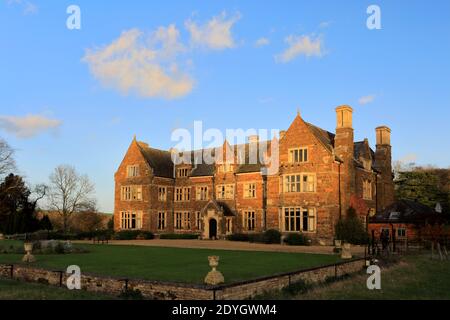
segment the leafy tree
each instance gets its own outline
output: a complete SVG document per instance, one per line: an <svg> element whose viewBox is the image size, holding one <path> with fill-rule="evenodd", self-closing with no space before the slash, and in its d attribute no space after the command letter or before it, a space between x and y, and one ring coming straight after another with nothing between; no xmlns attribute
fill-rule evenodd
<svg viewBox="0 0 450 320"><path fill-rule="evenodd" d="M368 240L368 235L365 227L360 219L359 219L355 209L353 207L349 207L346 217L340 218L335 227L336 239L345 241L346 242L357 245L358 244L366 244Z"/></svg>
<svg viewBox="0 0 450 320"><path fill-rule="evenodd" d="M417 201L426 205L434 209L436 205L439 202L443 208L443 211L448 213L450 208L450 170L446 169L425 168L419 167L415 167L411 171L399 172L396 181L396 197L400 200L406 200Z"/></svg>
<svg viewBox="0 0 450 320"><path fill-rule="evenodd" d="M38 199L31 201L30 198L31 192L21 177L10 173L0 185L0 227L2 232L7 234L32 232L38 230L39 226L38 220L35 216L35 210Z"/></svg>
<svg viewBox="0 0 450 320"><path fill-rule="evenodd" d="M110 217L112 218L108 221L107 226L108 230L109 230L113 231L114 229L114 217Z"/></svg>

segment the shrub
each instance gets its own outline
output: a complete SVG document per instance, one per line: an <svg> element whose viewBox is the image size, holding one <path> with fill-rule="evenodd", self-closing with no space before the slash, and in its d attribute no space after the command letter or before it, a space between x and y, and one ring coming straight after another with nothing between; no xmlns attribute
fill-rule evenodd
<svg viewBox="0 0 450 320"><path fill-rule="evenodd" d="M162 234L160 235L160 239L170 239L174 240L179 239L198 239L199 235L197 234L183 234L169 233L167 234Z"/></svg>
<svg viewBox="0 0 450 320"><path fill-rule="evenodd" d="M281 234L279 231L271 229L272 230L268 230L263 233L257 233L249 234L248 236L249 240L248 241L253 243L274 244L280 244L281 238Z"/></svg>
<svg viewBox="0 0 450 320"><path fill-rule="evenodd" d="M282 289L282 292L289 295L294 295L301 294L305 293L313 287L311 284L303 280L300 280L296 282L291 284L288 286Z"/></svg>
<svg viewBox="0 0 450 320"><path fill-rule="evenodd" d="M141 291L138 289L133 290L135 289L126 288L128 289L123 289L119 296L120 299L129 300L143 300L144 298Z"/></svg>
<svg viewBox="0 0 450 320"><path fill-rule="evenodd" d="M56 254L63 254L65 253L65 249L63 243L59 242L58 242L54 248L55 249L53 249Z"/></svg>
<svg viewBox="0 0 450 320"><path fill-rule="evenodd" d="M307 236L301 233L299 234L295 233L297 234L289 234L285 237L284 242L285 243L288 245L295 246L306 246L310 244L309 239Z"/></svg>
<svg viewBox="0 0 450 320"><path fill-rule="evenodd" d="M231 234L226 237L227 240L232 241L248 242L250 239L248 234Z"/></svg>
<svg viewBox="0 0 450 320"><path fill-rule="evenodd" d="M280 244L281 238L281 233L277 230L271 229L264 232L262 238L262 243L271 244Z"/></svg>
<svg viewBox="0 0 450 320"><path fill-rule="evenodd" d="M368 235L362 222L357 216L355 209L352 207L350 207L347 212L347 217L339 219L336 225L335 230L336 238L355 245L363 244L367 244L369 239Z"/></svg>
<svg viewBox="0 0 450 320"><path fill-rule="evenodd" d="M136 240L138 237L142 239L152 239L154 238L154 234L150 232L146 231L132 230L126 230L115 233L113 238L116 240Z"/></svg>

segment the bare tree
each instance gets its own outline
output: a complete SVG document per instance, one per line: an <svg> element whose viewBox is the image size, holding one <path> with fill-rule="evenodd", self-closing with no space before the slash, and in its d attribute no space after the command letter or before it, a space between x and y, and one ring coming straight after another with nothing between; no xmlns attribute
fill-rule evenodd
<svg viewBox="0 0 450 320"><path fill-rule="evenodd" d="M96 201L92 196L94 192L94 186L86 175L79 175L76 171L74 167L63 165L56 167L50 178L49 204L51 209L59 213L63 220L63 229L65 233L68 229L69 219L73 213L88 210L94 208Z"/></svg>
<svg viewBox="0 0 450 320"><path fill-rule="evenodd" d="M6 141L0 138L0 177L8 174L15 170L15 162L13 157L14 153L14 151L9 145Z"/></svg>

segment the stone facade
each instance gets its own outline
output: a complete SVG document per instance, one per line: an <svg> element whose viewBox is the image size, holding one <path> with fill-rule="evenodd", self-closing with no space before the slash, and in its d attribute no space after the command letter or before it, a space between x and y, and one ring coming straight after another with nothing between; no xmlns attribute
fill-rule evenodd
<svg viewBox="0 0 450 320"><path fill-rule="evenodd" d="M337 128L334 134L306 122L298 113L288 130L280 132L280 137L268 142L267 155L271 155L277 146L279 156L278 171L265 174L261 163L238 163L239 147L234 148L225 141L223 145L217 152L223 152L225 161L209 165L202 162L188 161L174 165L171 159L171 152L155 149L134 138L115 175L115 230L136 229L157 233L196 233L203 239L222 238L229 234L261 232L270 229L277 229L284 233L305 233L317 243L331 243L334 237L334 227L339 217L345 215L353 197L363 200L368 211L359 213L363 219L392 203L394 190L391 162L390 129L384 126L376 129L377 137L376 151L372 150L367 139L360 142L354 142L353 111L350 106L341 106L336 109ZM252 136L251 141L243 146L245 158L254 144L258 147L264 142ZM188 160L196 159L197 153L188 153ZM135 193L129 190L135 188Z"/></svg>

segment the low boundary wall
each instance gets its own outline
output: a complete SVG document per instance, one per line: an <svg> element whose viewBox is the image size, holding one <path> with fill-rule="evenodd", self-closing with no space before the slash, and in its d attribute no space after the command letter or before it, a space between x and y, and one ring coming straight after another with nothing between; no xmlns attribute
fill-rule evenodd
<svg viewBox="0 0 450 320"><path fill-rule="evenodd" d="M223 285L213 286L143 280L101 276L91 274L81 273L81 288L86 291L102 293L117 296L125 289L140 290L143 296L148 299L167 300L237 300L248 299L271 290L279 290L301 280L313 284L325 282L327 279L340 277L344 275L348 275L362 271L365 265L365 259L359 258L335 264L290 272L246 281ZM0 278L6 278L30 282L34 282L56 286L65 287L67 280L70 275L63 271L58 270L54 271L37 268L28 265L20 264L10 265L0 264Z"/></svg>

